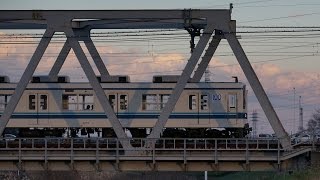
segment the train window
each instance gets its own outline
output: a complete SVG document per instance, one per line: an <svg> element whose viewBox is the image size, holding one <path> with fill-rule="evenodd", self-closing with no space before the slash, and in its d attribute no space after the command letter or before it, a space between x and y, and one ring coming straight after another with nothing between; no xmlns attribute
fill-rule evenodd
<svg viewBox="0 0 320 180"><path fill-rule="evenodd" d="M229 102L229 108L236 108L236 95L234 94L229 94L228 98Z"/></svg>
<svg viewBox="0 0 320 180"><path fill-rule="evenodd" d="M74 94L65 94L62 96L63 104L63 109L68 110L81 110L79 111L86 110L93 110L94 106L93 105L93 95L91 94L82 94L78 95Z"/></svg>
<svg viewBox="0 0 320 180"><path fill-rule="evenodd" d="M116 95L109 95L109 102L112 108L114 109L115 103L115 101Z"/></svg>
<svg viewBox="0 0 320 180"><path fill-rule="evenodd" d="M78 100L78 110L93 110L93 95L91 94L80 94Z"/></svg>
<svg viewBox="0 0 320 180"><path fill-rule="evenodd" d="M189 95L189 108L190 110L194 110L197 109L197 105L198 107L197 102L197 96L195 95Z"/></svg>
<svg viewBox="0 0 320 180"><path fill-rule="evenodd" d="M67 95L68 97L67 101L68 105L68 110L77 110L77 95Z"/></svg>
<svg viewBox="0 0 320 180"><path fill-rule="evenodd" d="M4 95L0 95L0 110L4 110L8 103L11 98L11 95L6 95L2 94Z"/></svg>
<svg viewBox="0 0 320 180"><path fill-rule="evenodd" d="M208 110L208 95L201 95L201 110Z"/></svg>
<svg viewBox="0 0 320 180"><path fill-rule="evenodd" d="M43 110L47 110L47 95L40 95L40 109Z"/></svg>
<svg viewBox="0 0 320 180"><path fill-rule="evenodd" d="M62 109L67 110L68 108L68 95L62 95Z"/></svg>
<svg viewBox="0 0 320 180"><path fill-rule="evenodd" d="M155 94L143 94L142 97L142 110L159 110L158 105L157 99L157 95Z"/></svg>
<svg viewBox="0 0 320 180"><path fill-rule="evenodd" d="M36 108L36 95L29 95L29 110L35 110Z"/></svg>
<svg viewBox="0 0 320 180"><path fill-rule="evenodd" d="M126 99L128 99L127 95L120 95L120 110L127 110L128 106L128 100Z"/></svg>
<svg viewBox="0 0 320 180"><path fill-rule="evenodd" d="M168 94L160 94L160 109L163 109L167 102L168 102L170 95Z"/></svg>

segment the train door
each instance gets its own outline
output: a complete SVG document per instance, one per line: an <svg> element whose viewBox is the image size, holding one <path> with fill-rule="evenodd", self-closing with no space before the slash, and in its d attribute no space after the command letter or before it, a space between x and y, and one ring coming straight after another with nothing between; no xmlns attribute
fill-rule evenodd
<svg viewBox="0 0 320 180"><path fill-rule="evenodd" d="M209 106L209 95L207 94L199 94L199 113L201 118L200 119L199 124L208 124L210 123L209 119L210 121Z"/></svg>
<svg viewBox="0 0 320 180"><path fill-rule="evenodd" d="M48 114L49 110L48 105L48 94L41 93L38 93L34 94L29 94L28 100L29 99L28 107L29 111L33 112L35 116L35 117L31 124L35 124L39 125L48 124Z"/></svg>
<svg viewBox="0 0 320 180"><path fill-rule="evenodd" d="M238 112L238 108L237 103L238 105L237 100L238 102L237 98L237 94L235 93L228 93L228 98L227 105L228 113L233 113L233 114Z"/></svg>
<svg viewBox="0 0 320 180"><path fill-rule="evenodd" d="M200 93L189 94L189 111L191 111L191 113L195 115L195 116L192 117L197 117L190 123L193 124L209 124L209 95Z"/></svg>
<svg viewBox="0 0 320 180"><path fill-rule="evenodd" d="M111 105L116 115L120 114L118 113L127 112L128 110L128 96L127 94L123 94L118 93L114 94L109 94L108 98L109 98L110 105Z"/></svg>

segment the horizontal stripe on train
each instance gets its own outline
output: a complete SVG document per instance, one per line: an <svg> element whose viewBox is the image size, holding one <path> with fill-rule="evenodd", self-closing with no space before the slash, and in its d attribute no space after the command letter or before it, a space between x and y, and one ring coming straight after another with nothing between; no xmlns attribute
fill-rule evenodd
<svg viewBox="0 0 320 180"><path fill-rule="evenodd" d="M71 119L86 119L90 118L97 119L103 119L107 118L107 115L103 113L85 113L81 114L77 113L62 113L64 114L52 113L47 114L45 113L14 113L11 117L11 118L18 119L33 119L37 118L44 119L51 119L49 118L56 119L62 118ZM248 114L244 113L217 113L211 114L207 113L201 114L194 113L190 114L172 114L168 117L171 119L232 119L237 118L246 119ZM127 114L124 113L120 114L116 114L118 118L127 119L154 119L159 117L159 114L154 113L138 114Z"/></svg>

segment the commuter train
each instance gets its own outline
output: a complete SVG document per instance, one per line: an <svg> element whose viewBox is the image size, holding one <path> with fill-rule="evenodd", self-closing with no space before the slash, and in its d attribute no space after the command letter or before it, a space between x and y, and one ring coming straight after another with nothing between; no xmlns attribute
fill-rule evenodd
<svg viewBox="0 0 320 180"><path fill-rule="evenodd" d="M47 76L38 76L31 79L7 125L6 131L10 132L14 131L23 137L61 136L66 133L74 138L79 131L83 134L96 132L103 137L111 137L115 136L111 124L108 119L92 89L90 83L86 82L70 82L67 76L61 76L57 77L56 81L49 81ZM247 119L247 93L245 84L237 81L233 82L206 82L192 83L188 82L166 124L161 137L242 137L249 133L249 129ZM124 128L129 131L133 137L146 137L150 132L157 121L158 117L169 98L177 82L178 76L157 76L153 77L153 82L130 82L128 76L112 76L112 78L105 80L98 78L115 113ZM7 77L0 77L0 113L2 114L11 97L17 85L16 83L11 83Z"/></svg>

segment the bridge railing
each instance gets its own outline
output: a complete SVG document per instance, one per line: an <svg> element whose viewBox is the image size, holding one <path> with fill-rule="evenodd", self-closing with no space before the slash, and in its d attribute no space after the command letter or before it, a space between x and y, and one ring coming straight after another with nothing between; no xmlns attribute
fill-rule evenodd
<svg viewBox="0 0 320 180"><path fill-rule="evenodd" d="M146 150L153 148L160 150L177 150L181 149L194 150L211 150L215 149L222 150L244 150L248 149L253 150L274 150L281 149L278 139L270 138L264 138L250 139L246 138L240 139L227 138L229 139L217 138L213 139L205 138L198 139L188 138L163 138L159 139L137 138L124 139L110 138L4 138L0 139L0 149L13 149L17 148L30 149L71 149L69 148L78 149L94 149L98 148L103 149L122 149L120 141L129 141L132 146L135 150L141 149L142 150Z"/></svg>
<svg viewBox="0 0 320 180"><path fill-rule="evenodd" d="M310 131L306 130L295 134L293 134L290 136L292 145L293 147L302 146L311 146L315 147L315 145L319 145L320 143L320 136L314 133L314 132L310 134Z"/></svg>

